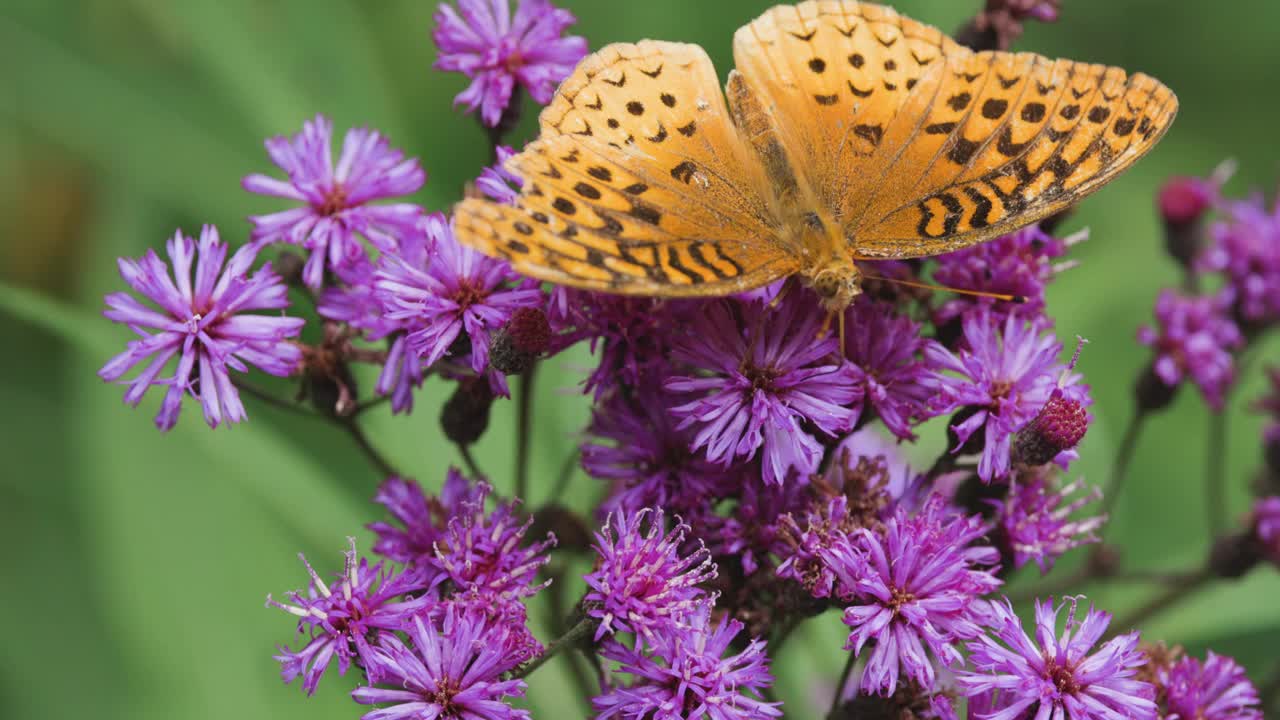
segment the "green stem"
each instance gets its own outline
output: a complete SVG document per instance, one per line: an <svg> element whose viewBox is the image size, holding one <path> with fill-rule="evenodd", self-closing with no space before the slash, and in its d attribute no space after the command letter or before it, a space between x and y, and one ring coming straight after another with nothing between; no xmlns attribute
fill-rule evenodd
<svg viewBox="0 0 1280 720"><path fill-rule="evenodd" d="M561 466L559 474L550 496L551 497L543 502L548 504L558 502L565 492L573 476L581 456L581 451L576 446L573 451L566 457Z"/></svg>
<svg viewBox="0 0 1280 720"><path fill-rule="evenodd" d="M827 716L829 720L834 720L839 709L841 701L845 693L856 662L856 655L850 651L839 679Z"/></svg>
<svg viewBox="0 0 1280 720"><path fill-rule="evenodd" d="M1132 459L1145 418L1145 413L1137 411L1128 423L1112 466L1111 472L1103 492L1103 497L1099 514L1108 516L1112 514L1125 479L1128 467Z"/></svg>
<svg viewBox="0 0 1280 720"><path fill-rule="evenodd" d="M1112 623L1106 637L1113 637L1136 628L1152 618L1169 609L1206 585L1214 579L1214 575L1207 567L1187 576L1183 582L1177 585L1167 588L1130 614Z"/></svg>
<svg viewBox="0 0 1280 720"><path fill-rule="evenodd" d="M512 673L513 677L520 678L527 677L552 658L564 650L572 648L588 636L595 624L591 619L584 617L579 621L563 635L546 647L543 653Z"/></svg>
<svg viewBox="0 0 1280 720"><path fill-rule="evenodd" d="M535 362L522 374L517 392L518 413L517 420L515 456L515 496L524 502L528 502L529 453L532 428L532 402L537 365Z"/></svg>
<svg viewBox="0 0 1280 720"><path fill-rule="evenodd" d="M242 380L235 380L235 386L244 393L268 405L301 415L320 420L327 420L348 433L361 451L383 476L401 475L371 443L353 417L340 417L320 414L307 409L298 403L287 401Z"/></svg>
<svg viewBox="0 0 1280 720"><path fill-rule="evenodd" d="M1227 474L1227 450L1228 415L1225 406L1221 412L1210 412L1207 451L1207 462L1205 479L1206 509L1211 536L1216 538L1221 535L1226 523L1226 511L1224 493Z"/></svg>
<svg viewBox="0 0 1280 720"><path fill-rule="evenodd" d="M456 447L463 460L468 472L474 480L483 477L483 473L476 462L470 450L470 446L460 443L456 443Z"/></svg>
<svg viewBox="0 0 1280 720"><path fill-rule="evenodd" d="M365 455L384 477L396 476L403 477L371 443L357 422L352 418L347 418L339 421L339 425L345 429Z"/></svg>

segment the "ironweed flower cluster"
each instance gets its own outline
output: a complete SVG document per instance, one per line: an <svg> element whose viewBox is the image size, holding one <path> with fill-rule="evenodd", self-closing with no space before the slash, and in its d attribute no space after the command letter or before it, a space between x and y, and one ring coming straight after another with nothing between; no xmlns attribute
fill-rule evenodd
<svg viewBox="0 0 1280 720"><path fill-rule="evenodd" d="M196 241L177 231L168 244L168 265L156 253L120 262L121 276L150 306L123 292L107 296L107 317L141 336L99 371L110 382L141 366L124 399L136 405L152 384L167 387L156 423L172 429L184 395L198 397L210 426L246 420L240 393L264 393L230 374L251 369L299 379L320 419L347 431L384 477L372 498L387 516L371 522L374 558L359 555L353 539L340 572L328 579L304 559L309 585L267 605L294 616L300 641L276 654L283 679L312 694L334 662L369 720L528 718L526 680L553 658L573 676L584 711L619 720L761 720L805 704L773 688L783 647L804 623L827 612L844 620L844 638L809 636L847 658L826 717L1248 720L1261 717L1259 695L1235 661L1210 652L1205 662L1147 650L1136 629L1074 596L1056 601L1005 589L1008 581L1049 572L1073 548L1100 543L1112 497L1072 472L1077 448L1093 420L1085 369L1102 348L1068 359L1046 293L1084 232L1064 237L1035 225L972 248L926 260L880 264L865 293L833 324L810 291L791 281L727 298L693 301L624 297L544 285L458 242L446 214L430 213L412 201L427 174L374 129L348 130L335 164L329 119L317 115L297 135L267 140L268 155L286 178L249 174L244 189L297 203L251 219L246 243L232 255L211 226ZM1215 413L1229 401L1243 355L1280 319L1280 215L1261 198L1227 199L1217 178L1171 180L1157 203L1188 283L1155 301L1155 323L1137 333L1153 359L1139 382L1137 423L1168 403L1179 384L1193 383ZM543 105L586 52L584 39L565 36L574 16L540 1L459 0L440 5L435 17L436 68L464 73L472 82L456 101L479 113L501 162L515 152L502 144L523 88ZM576 463L595 483L579 502L558 483L545 504L533 505L527 462L531 425L529 385L546 360L581 345L593 358L577 386L591 418L581 431ZM429 468L422 483L398 474L361 429L359 415L384 398L394 414L412 414L420 392L450 392L439 421L468 469ZM1219 533L1213 558L1188 586L1280 559L1280 389L1257 404L1272 417L1265 434L1267 468L1249 521ZM470 449L511 391L507 375L522 376L515 421L518 468L511 486L486 479ZM1027 19L1054 20L1057 2L991 2L969 29L1006 46ZM522 180L500 164L477 170L472 192L512 203ZM1021 302L915 291L897 283L930 280L953 287L1016 296ZM1115 575L1114 552L1098 548L1077 580ZM274 245L300 245L308 257L277 249L282 276L256 260ZM376 371L373 398L361 394L353 367ZM290 287L315 307L285 317ZM1034 616L1034 633L1023 629L1014 599ZM943 447L931 464L912 463L928 446Z"/></svg>

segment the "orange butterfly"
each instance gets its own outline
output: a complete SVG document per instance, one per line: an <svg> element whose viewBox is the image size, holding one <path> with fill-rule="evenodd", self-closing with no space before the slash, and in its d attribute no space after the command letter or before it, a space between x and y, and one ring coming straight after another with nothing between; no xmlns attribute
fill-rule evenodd
<svg viewBox="0 0 1280 720"><path fill-rule="evenodd" d="M507 260L522 274L556 283L606 292L671 297L727 295L796 274L819 294L828 310L844 309L860 291L859 260L920 257L952 251L1005 234L1060 210L1106 183L1152 148L1177 113L1176 96L1148 75L1025 53L972 52L931 27L900 16L890 8L851 0L813 0L793 6L777 6L735 33L735 69L723 94L707 53L695 45L650 41L608 46L583 61L540 116L541 136L506 164L525 181L515 207L469 198L456 207L456 231L462 242Z"/></svg>

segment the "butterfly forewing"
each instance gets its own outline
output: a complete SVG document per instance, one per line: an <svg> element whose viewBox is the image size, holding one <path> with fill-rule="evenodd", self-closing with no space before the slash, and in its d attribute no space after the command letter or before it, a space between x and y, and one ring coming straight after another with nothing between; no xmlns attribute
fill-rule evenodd
<svg viewBox="0 0 1280 720"><path fill-rule="evenodd" d="M901 257L929 255L961 248L1012 231L1073 204L1131 165L1158 141L1176 113L1176 99L1167 88L1143 73L1127 77L1121 69L1048 59L1030 54L980 53L941 79L941 88L909 149L897 158L874 158L868 173L884 181L866 195L866 209L849 218L847 230L855 257ZM957 120L954 107L965 103L970 108Z"/></svg>
<svg viewBox="0 0 1280 720"><path fill-rule="evenodd" d="M825 0L775 7L736 33L733 47L737 67L771 107L793 160L815 193L839 221L853 212L870 180L865 174L871 156L895 154L900 148L889 147L891 125L916 119L910 111L916 99L932 94L929 75L954 58L972 54L934 28L897 15L892 9L849 1Z"/></svg>
<svg viewBox="0 0 1280 720"><path fill-rule="evenodd" d="M760 167L743 144L730 122L714 69L700 47L670 43L646 42L608 46L582 63L541 116L542 138L507 163L526 182L516 208L502 208L476 199L459 206L457 228L462 241L510 259L518 271L553 282L623 293L663 295L720 295L754 287L797 271L799 263L776 239L777 224Z"/></svg>

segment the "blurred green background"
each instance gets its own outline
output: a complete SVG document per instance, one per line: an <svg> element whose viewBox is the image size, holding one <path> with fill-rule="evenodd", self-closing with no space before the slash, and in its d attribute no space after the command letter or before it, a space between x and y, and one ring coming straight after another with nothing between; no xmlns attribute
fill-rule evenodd
<svg viewBox="0 0 1280 720"><path fill-rule="evenodd" d="M331 115L338 129L367 123L422 160L431 178L417 199L431 209L445 209L487 159L485 138L473 119L450 109L464 78L431 71L431 2L422 0L6 0L0 7L0 301L3 480L0 484L0 535L4 541L0 598L0 717L348 718L360 712L343 697L353 681L330 675L313 701L279 682L272 647L293 640L286 616L263 607L264 594L302 586L305 576L294 555L303 550L324 573L336 569L348 534L369 545L363 525L380 516L368 500L379 479L341 433L322 423L248 401L251 424L210 432L191 403L176 430L163 436L152 427L157 396L133 412L121 404L122 388L101 384L93 372L122 347L129 333L99 318L102 294L122 287L112 260L159 246L178 226L191 233L211 221L235 244L247 238L245 216L281 206L239 190L241 176L271 169L260 142L269 135L294 132L316 111ZM1162 253L1151 197L1170 174L1206 173L1226 156L1242 160L1232 191L1275 186L1277 96L1266 84L1280 69L1274 36L1280 5L1260 0L1213 4L1163 0L1066 0L1061 23L1031 28L1018 47L1148 71L1175 89L1183 106L1171 133L1146 160L1082 206L1067 228L1091 227L1092 239L1072 254L1081 264L1056 283L1049 303L1063 337L1089 337L1081 366L1095 390L1097 418L1076 471L1101 482L1130 411L1131 380L1147 356L1132 340L1159 288L1177 282L1176 268ZM1206 419L1197 395L1184 391L1172 409L1148 424L1111 532L1133 569L1183 569L1198 563L1207 548L1204 492ZM1146 626L1147 637L1238 655L1258 678L1273 672L1280 631L1280 575L1261 569L1241 583L1216 586ZM591 45L649 37L702 43L727 73L732 31L771 4L765 0L568 1ZM534 455L535 503L541 500L586 416L584 400L572 391L585 357L552 360L540 378ZM445 388L432 384L409 419L392 419L384 407L366 418L372 439L405 471L435 488L455 456L435 427ZM823 683L838 672L842 635L833 623L809 627L776 664L796 718L812 717L804 702L824 702ZM1229 407L1229 498L1233 517L1248 508L1246 482L1259 463L1260 420L1245 409L1262 388L1256 363ZM511 483L511 404L500 404L478 455L499 486ZM581 716L555 667L536 675L529 695L545 717ZM959 26L979 1L899 2L900 11L948 30ZM1124 611L1157 590L1141 585L1079 588L1109 610ZM573 494L583 496L592 481L577 476ZM934 431L922 450L935 451L942 438ZM1057 572L1070 574L1077 552Z"/></svg>

